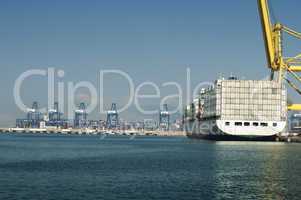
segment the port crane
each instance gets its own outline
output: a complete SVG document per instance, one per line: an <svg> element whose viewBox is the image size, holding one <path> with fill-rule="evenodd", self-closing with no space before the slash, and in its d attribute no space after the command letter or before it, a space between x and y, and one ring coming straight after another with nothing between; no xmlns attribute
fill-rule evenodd
<svg viewBox="0 0 301 200"><path fill-rule="evenodd" d="M301 52L295 56L284 57L283 52L283 47L284 43L283 38L283 34L287 34L293 37L301 40L301 33L298 32L286 26L279 22L272 23L270 16L269 4L268 0L258 0L258 5L259 11L262 27L266 53L268 67L270 68L271 72L271 80L275 80L274 74L277 73L278 75L277 79L279 83L287 82L295 91L301 95L301 90L290 80L286 77L286 73L292 76L297 81L301 82L301 78L298 74L298 72L301 72ZM288 106L288 110L297 110L301 111L301 104L293 104Z"/></svg>

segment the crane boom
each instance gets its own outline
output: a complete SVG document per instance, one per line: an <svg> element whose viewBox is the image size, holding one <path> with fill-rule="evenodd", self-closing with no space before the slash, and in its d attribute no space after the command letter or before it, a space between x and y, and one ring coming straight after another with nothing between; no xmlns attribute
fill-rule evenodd
<svg viewBox="0 0 301 200"><path fill-rule="evenodd" d="M265 45L267 61L269 67L273 69L273 63L275 59L275 54L273 40L273 33L272 22L271 24L269 9L267 0L258 0L258 4L259 12L261 20L263 35Z"/></svg>

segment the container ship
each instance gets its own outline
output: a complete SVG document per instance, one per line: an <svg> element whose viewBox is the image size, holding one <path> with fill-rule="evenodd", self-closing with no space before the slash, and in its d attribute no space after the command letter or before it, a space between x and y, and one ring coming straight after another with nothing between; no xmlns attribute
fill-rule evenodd
<svg viewBox="0 0 301 200"><path fill-rule="evenodd" d="M286 127L287 115L287 92L284 84L272 80L238 80L235 76L228 79L217 79L211 87L201 89L198 97L194 99L192 103L185 108L183 119L186 135L191 138L196 138L218 140L229 140L233 141L238 140L249 141L247 140L258 141L272 141L276 139L277 134L283 131Z"/></svg>

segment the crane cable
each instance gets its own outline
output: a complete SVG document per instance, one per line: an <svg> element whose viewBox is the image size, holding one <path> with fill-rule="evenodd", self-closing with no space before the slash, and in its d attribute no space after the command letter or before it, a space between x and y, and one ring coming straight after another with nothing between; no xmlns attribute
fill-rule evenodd
<svg viewBox="0 0 301 200"><path fill-rule="evenodd" d="M288 67L286 67L287 71L291 74L292 74L294 78L301 82L301 80L300 76L299 76Z"/></svg>
<svg viewBox="0 0 301 200"><path fill-rule="evenodd" d="M291 81L284 77L282 78L297 92L300 96L301 94L301 90ZM293 75L294 78L301 82L301 80L300 76L299 76L288 67L286 67L288 72L292 75Z"/></svg>
<svg viewBox="0 0 301 200"><path fill-rule="evenodd" d="M270 14L273 24L277 24L275 23L279 22L278 19L275 14L273 6L270 0L267 0L269 5Z"/></svg>
<svg viewBox="0 0 301 200"><path fill-rule="evenodd" d="M286 80L287 83L300 95L301 95L301 91L296 85L286 78L283 79Z"/></svg>

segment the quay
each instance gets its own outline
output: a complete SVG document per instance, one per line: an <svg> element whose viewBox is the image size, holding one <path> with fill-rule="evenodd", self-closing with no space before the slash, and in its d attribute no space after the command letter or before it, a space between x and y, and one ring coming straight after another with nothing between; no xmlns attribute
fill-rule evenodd
<svg viewBox="0 0 301 200"><path fill-rule="evenodd" d="M289 142L294 143L301 143L301 135L291 135L287 136L280 136L276 139L281 142L286 142L291 143Z"/></svg>
<svg viewBox="0 0 301 200"><path fill-rule="evenodd" d="M51 129L43 128L0 128L0 133L13 133L44 134L63 134L84 135L131 135L152 136L185 136L185 132L181 131L164 131L156 130L152 131L138 130L117 130L97 129L93 129L85 128L79 129L71 128L67 129L63 129L49 128Z"/></svg>
<svg viewBox="0 0 301 200"><path fill-rule="evenodd" d="M35 134L51 134L74 135L115 135L134 136L132 135L139 136L153 136L176 137L186 137L186 133L183 131L170 131L154 130L150 131L146 130L120 130L98 129L93 129L85 128L79 129L71 128L67 129L53 128L0 128L0 133L12 133ZM278 142L297 143L301 143L301 135L291 134L286 134L282 135L278 135L276 141Z"/></svg>

